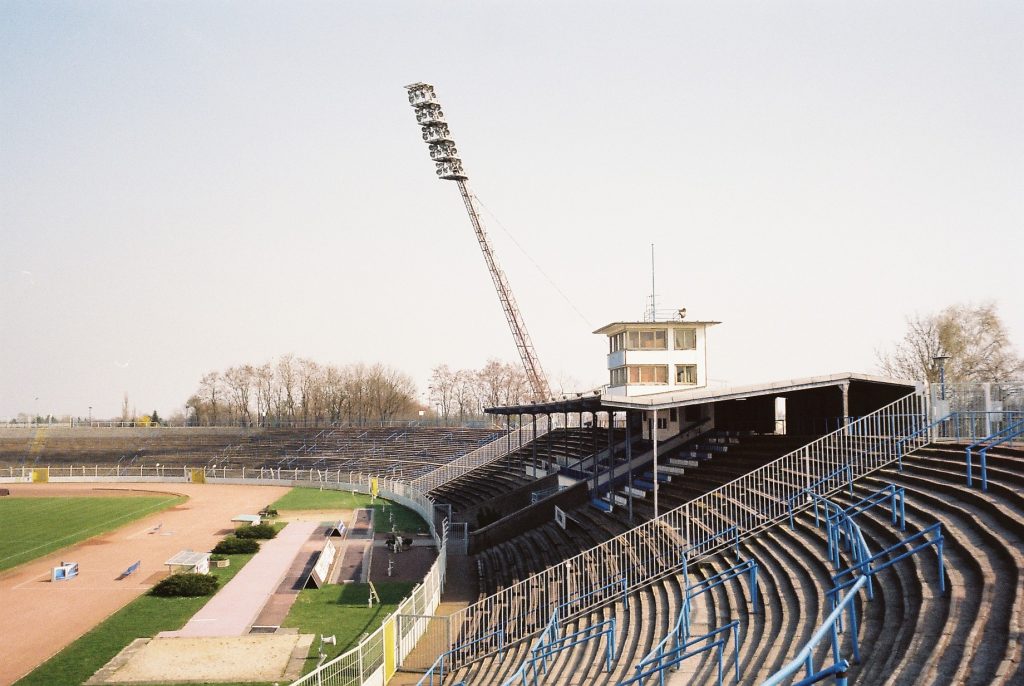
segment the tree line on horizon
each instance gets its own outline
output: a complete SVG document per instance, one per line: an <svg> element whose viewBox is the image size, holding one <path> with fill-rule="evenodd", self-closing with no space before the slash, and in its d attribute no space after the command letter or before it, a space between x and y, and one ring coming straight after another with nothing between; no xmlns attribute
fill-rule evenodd
<svg viewBox="0 0 1024 686"><path fill-rule="evenodd" d="M325 364L288 354L260 365L242 364L204 374L186 404L188 424L196 426L236 425L245 426L276 426L348 423L367 424L406 419L415 420L430 415L444 423L485 418L483 407L523 402L529 395L529 384L525 372L515 365L491 359L480 369L451 370L445 363L434 368L429 387L428 405L418 400L418 390L410 375L389 365L359 363L344 365Z"/></svg>

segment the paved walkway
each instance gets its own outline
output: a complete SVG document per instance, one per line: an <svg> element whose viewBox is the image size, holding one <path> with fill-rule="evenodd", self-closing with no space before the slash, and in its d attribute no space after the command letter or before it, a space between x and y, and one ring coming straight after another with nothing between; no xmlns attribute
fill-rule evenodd
<svg viewBox="0 0 1024 686"><path fill-rule="evenodd" d="M211 599L181 630L173 632L162 632L158 637L185 636L189 637L208 636L239 636L247 634L263 608L287 574L296 556L319 525L315 522L291 522L275 538L261 543L261 549L232 580Z"/></svg>

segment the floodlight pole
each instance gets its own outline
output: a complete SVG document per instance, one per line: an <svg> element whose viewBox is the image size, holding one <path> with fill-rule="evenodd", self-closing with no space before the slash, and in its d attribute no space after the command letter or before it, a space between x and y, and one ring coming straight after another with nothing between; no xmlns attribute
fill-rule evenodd
<svg viewBox="0 0 1024 686"><path fill-rule="evenodd" d="M551 395L547 381L517 303L503 271L498 264L481 221L476 199L468 188L468 177L465 172L431 84L416 83L406 87L409 93L409 100L416 112L417 121L421 126L424 141L429 145L431 159L435 161L437 175L442 179L456 181L507 321L536 400L547 400Z"/></svg>

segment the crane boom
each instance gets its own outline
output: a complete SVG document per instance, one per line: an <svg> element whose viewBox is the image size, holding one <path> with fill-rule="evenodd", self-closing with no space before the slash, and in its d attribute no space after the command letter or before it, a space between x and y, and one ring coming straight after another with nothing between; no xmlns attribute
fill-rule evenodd
<svg viewBox="0 0 1024 686"><path fill-rule="evenodd" d="M409 101L416 111L417 122L421 125L424 140L429 146L431 159L435 161L437 175L442 179L456 181L507 321L511 331L534 396L534 400L547 400L551 395L547 381L521 313L504 273L498 264L482 223L475 199L468 187L468 179L438 102L432 84L417 83L406 87L409 93Z"/></svg>

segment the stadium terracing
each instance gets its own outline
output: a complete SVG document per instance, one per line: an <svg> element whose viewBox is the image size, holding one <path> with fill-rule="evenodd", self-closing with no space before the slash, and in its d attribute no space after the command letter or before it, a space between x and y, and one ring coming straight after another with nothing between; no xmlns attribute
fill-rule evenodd
<svg viewBox="0 0 1024 686"><path fill-rule="evenodd" d="M30 480L43 469L50 480L108 478L190 479L199 468L207 479L350 485L377 476L386 492L427 504L450 568L461 571L448 585L478 598L436 615L442 592L415 612L401 608L393 619L393 665L368 641L295 683L376 683L390 676L394 683L551 684L690 683L850 683L1011 684L1023 682L1021 625L1024 614L1024 448L1024 384L916 385L852 373L737 388L696 388L657 397L592 393L488 410L511 421L505 431L408 427L285 430L33 428L0 430L2 480ZM784 420L776 412L785 397Z"/></svg>

